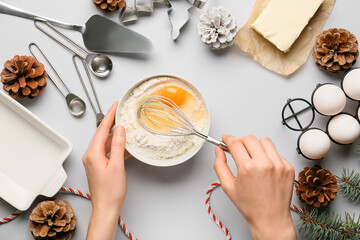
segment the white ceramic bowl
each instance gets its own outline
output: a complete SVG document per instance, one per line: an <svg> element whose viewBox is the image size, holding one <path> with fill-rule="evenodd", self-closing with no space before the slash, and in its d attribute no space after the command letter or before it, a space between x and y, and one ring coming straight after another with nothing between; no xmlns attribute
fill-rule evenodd
<svg viewBox="0 0 360 240"><path fill-rule="evenodd" d="M150 165L162 167L167 167L177 165L185 162L194 156L202 147L204 143L204 140L199 138L195 145L189 149L183 154L172 158L164 159L155 159L149 158L145 156L140 155L135 151L127 144L126 148L129 153L134 157L139 160ZM120 117L119 114L125 102L129 97L135 88L136 89L140 85L145 82L149 80L157 78L166 77L171 78L177 80L183 84L191 89L196 95L201 102L204 110L205 118L205 123L204 134L208 135L210 127L210 116L208 108L206 103L201 93L197 89L197 88L187 81L181 78L175 76L169 75L158 75L149 77L140 81L131 87L125 94L119 104L116 115L116 125L118 125Z"/></svg>

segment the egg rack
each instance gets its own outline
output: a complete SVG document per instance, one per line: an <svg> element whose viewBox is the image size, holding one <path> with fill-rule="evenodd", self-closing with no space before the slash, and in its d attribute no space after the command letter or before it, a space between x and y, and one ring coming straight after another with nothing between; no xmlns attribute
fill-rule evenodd
<svg viewBox="0 0 360 240"><path fill-rule="evenodd" d="M324 158L330 150L331 146L331 141L340 145L349 145L356 141L360 136L360 68L354 68L347 71L342 78L340 88L334 84L330 83L319 84L314 90L311 96L311 103L302 98L289 99L282 110L282 124L286 126L291 130L296 131L301 131L297 141L297 152L308 160L316 160ZM330 117L326 125L326 130L318 128L312 127L316 115L316 111L319 115ZM354 101L358 102L357 110L354 115L343 111L346 105L347 98ZM307 113L309 116L306 121L299 117ZM298 110L294 105L301 105L302 107ZM291 125L291 121L296 123ZM291 114L285 114L289 112Z"/></svg>

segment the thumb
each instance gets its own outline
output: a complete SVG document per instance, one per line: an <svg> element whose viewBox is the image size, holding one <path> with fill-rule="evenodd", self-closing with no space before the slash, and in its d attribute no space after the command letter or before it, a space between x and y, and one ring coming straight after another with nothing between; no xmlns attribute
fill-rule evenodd
<svg viewBox="0 0 360 240"><path fill-rule="evenodd" d="M214 168L220 182L223 187L224 190L224 188L226 189L235 179L228 165L227 166L227 161L226 156L223 150L218 147L215 148L216 159L214 164Z"/></svg>
<svg viewBox="0 0 360 240"><path fill-rule="evenodd" d="M110 163L111 164L121 164L121 166L124 166L124 157L126 141L126 133L124 127L120 126L116 126L114 132L113 137L111 143Z"/></svg>

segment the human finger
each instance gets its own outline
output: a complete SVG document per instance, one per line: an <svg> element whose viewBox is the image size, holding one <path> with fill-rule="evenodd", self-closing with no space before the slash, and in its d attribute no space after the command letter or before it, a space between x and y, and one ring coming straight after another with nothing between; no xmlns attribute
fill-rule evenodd
<svg viewBox="0 0 360 240"><path fill-rule="evenodd" d="M227 146L229 150L229 151L233 158L237 166L237 168L240 168L242 164L243 164L247 161L251 160L251 159L247 151L242 143L237 139L233 136L226 134L225 133L222 137L222 138L224 142Z"/></svg>
<svg viewBox="0 0 360 240"><path fill-rule="evenodd" d="M214 168L220 182L225 190L235 179L227 163L226 155L225 154L223 150L218 147L215 148L215 152L216 158L214 164Z"/></svg>
<svg viewBox="0 0 360 240"><path fill-rule="evenodd" d="M125 128L122 126L117 126L114 131L114 132L111 145L111 149L110 160L109 164L115 165L119 166L124 167L124 155L125 151L126 135Z"/></svg>
<svg viewBox="0 0 360 240"><path fill-rule="evenodd" d="M111 142L112 144L113 133L111 133L108 138L106 144L105 149L107 155L111 150ZM127 150L125 150L124 157L125 161L126 160L132 156Z"/></svg>
<svg viewBox="0 0 360 240"><path fill-rule="evenodd" d="M105 152L108 153L109 153L111 149L111 145L113 136L113 133L111 133L108 137L107 141L105 145Z"/></svg>
<svg viewBox="0 0 360 240"><path fill-rule="evenodd" d="M280 158L283 163L284 164L286 169L290 172L294 172L295 171L294 168L290 162L286 159L280 155Z"/></svg>
<svg viewBox="0 0 360 240"><path fill-rule="evenodd" d="M130 158L131 157L133 156L125 149L124 159L126 160Z"/></svg>
<svg viewBox="0 0 360 240"><path fill-rule="evenodd" d="M248 153L252 159L257 158L260 160L265 160L266 155L264 150L259 141L255 136L251 135L241 138L240 140L243 144Z"/></svg>
<svg viewBox="0 0 360 240"><path fill-rule="evenodd" d="M118 103L119 102L115 102L111 107L101 123L96 131L94 135L93 145L98 147L105 151L105 145L108 138L108 136L115 122L115 116Z"/></svg>
<svg viewBox="0 0 360 240"><path fill-rule="evenodd" d="M263 149L268 157L275 165L280 166L284 164L279 155L276 149L276 148L273 143L269 138L261 138L260 141L261 144Z"/></svg>

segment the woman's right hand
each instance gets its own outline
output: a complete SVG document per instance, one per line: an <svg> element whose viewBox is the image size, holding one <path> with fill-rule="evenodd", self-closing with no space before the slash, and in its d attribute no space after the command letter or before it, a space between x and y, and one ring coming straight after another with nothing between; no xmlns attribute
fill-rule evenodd
<svg viewBox="0 0 360 240"><path fill-rule="evenodd" d="M291 200L293 188L294 174L294 169L288 161L279 155L271 140L267 138L263 138L259 140L253 136L249 136L238 139L229 135L223 135L223 141L228 147L237 167L237 173L235 177L227 164L226 155L222 149L218 147L215 149L216 157L214 167L223 189L228 196L244 217L248 224L254 239L261 239L292 240L297 239L293 224L289 207Z"/></svg>

